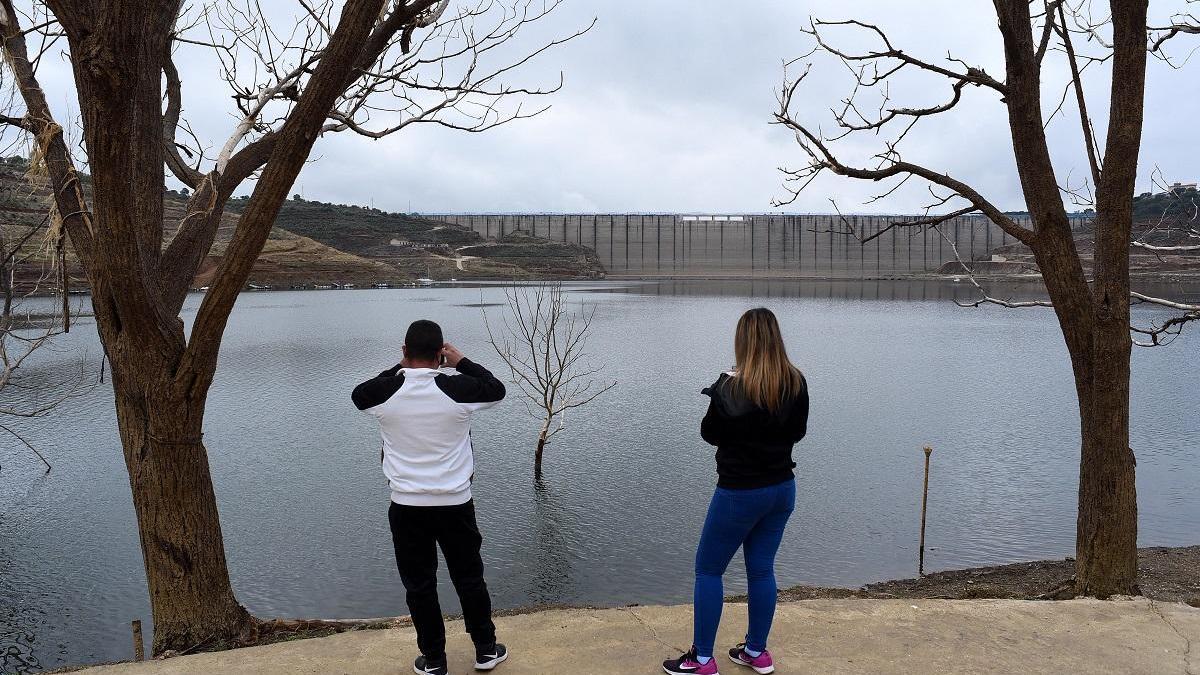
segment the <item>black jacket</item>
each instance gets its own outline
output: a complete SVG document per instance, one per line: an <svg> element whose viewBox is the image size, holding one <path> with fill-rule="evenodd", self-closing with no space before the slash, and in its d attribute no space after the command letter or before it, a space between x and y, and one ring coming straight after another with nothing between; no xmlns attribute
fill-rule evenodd
<svg viewBox="0 0 1200 675"><path fill-rule="evenodd" d="M718 486L734 489L751 489L781 483L794 477L792 454L793 445L806 435L809 407L807 385L803 378L801 391L784 402L776 414L757 406L738 394L733 388L730 375L723 373L714 384L701 391L710 397L710 405L701 425L701 435L706 442L717 447Z"/></svg>

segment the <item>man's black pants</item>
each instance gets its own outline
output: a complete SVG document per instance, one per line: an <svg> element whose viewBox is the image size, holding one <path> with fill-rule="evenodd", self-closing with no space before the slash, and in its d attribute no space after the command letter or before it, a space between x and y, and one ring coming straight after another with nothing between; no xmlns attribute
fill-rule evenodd
<svg viewBox="0 0 1200 675"><path fill-rule="evenodd" d="M482 538L477 526L473 502L451 506L411 506L392 503L388 512L398 570L406 592L406 599L417 636L418 646L422 654L431 659L441 659L445 653L445 629L437 591L437 546L441 548L452 581L461 603L466 629L477 647L490 648L495 641L495 627L491 618L491 600L483 577L484 568L480 552Z"/></svg>

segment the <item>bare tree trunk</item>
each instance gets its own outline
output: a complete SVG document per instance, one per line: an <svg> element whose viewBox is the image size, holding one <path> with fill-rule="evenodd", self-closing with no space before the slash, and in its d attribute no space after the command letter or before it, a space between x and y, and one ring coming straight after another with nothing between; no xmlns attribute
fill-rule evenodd
<svg viewBox="0 0 1200 675"><path fill-rule="evenodd" d="M1076 551L1076 590L1077 594L1104 598L1118 594L1137 594L1137 527L1136 460L1129 443L1129 351L1101 347L1098 352L1108 352L1111 360L1098 366L1093 380L1094 390L1090 398L1090 410L1082 416ZM1116 340L1100 336L1101 341L1111 343ZM1123 337L1129 338L1126 327Z"/></svg>
<svg viewBox="0 0 1200 675"><path fill-rule="evenodd" d="M157 394L169 388L132 380L114 367L114 385L117 416L138 524L154 624L152 652L179 651L233 639L249 630L254 620L236 599L231 588L222 540L222 534L206 451L200 438L204 401L191 402Z"/></svg>
<svg viewBox="0 0 1200 675"><path fill-rule="evenodd" d="M1137 552L1136 548L1137 514L1134 455L1129 446L1129 411L1131 341L1127 300L1122 306L1097 309L1086 285L1074 271L1075 256L1063 256L1055 262L1053 252L1062 248L1049 231L1040 233L1039 261L1071 358L1077 395L1081 438L1077 526L1075 587L1078 594L1100 597L1136 593Z"/></svg>
<svg viewBox="0 0 1200 675"><path fill-rule="evenodd" d="M1094 310L1090 391L1081 400L1083 428L1077 531L1076 589L1079 594L1099 596L1137 593L1137 512L1134 453L1129 446L1130 368L1131 364L1129 246L1132 223L1132 206L1144 118L1148 0L1114 0L1111 4L1114 48L1109 122L1105 144L1105 160L1097 191L1095 233L1094 278L1091 291Z"/></svg>
<svg viewBox="0 0 1200 675"><path fill-rule="evenodd" d="M541 428L535 452L535 477L540 477L542 474L542 466L544 449L547 443L550 421L548 418Z"/></svg>
<svg viewBox="0 0 1200 675"><path fill-rule="evenodd" d="M1115 335L1111 330L1098 333L1091 393L1084 405L1081 417L1082 445L1081 450L1076 549L1076 593L1104 598L1116 594L1135 594L1137 590L1137 510L1134 454L1129 445L1129 337L1127 323Z"/></svg>

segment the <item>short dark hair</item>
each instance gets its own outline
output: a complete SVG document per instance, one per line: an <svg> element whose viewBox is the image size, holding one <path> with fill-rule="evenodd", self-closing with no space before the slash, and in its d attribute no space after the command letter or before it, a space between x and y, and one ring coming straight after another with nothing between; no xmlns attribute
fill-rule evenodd
<svg viewBox="0 0 1200 675"><path fill-rule="evenodd" d="M442 330L438 324L432 321L423 319L412 322L409 327L406 334L404 343L407 349L407 356L421 360L437 360L440 351L444 343Z"/></svg>

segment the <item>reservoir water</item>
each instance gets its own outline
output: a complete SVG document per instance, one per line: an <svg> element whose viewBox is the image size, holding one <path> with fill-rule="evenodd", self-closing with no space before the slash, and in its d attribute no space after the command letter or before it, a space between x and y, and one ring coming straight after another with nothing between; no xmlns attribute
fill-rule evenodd
<svg viewBox="0 0 1200 675"><path fill-rule="evenodd" d="M715 477L712 452L697 431L707 400L699 391L732 363L732 325L746 308L765 304L779 314L791 354L807 375L813 402L808 436L796 447L798 502L777 562L780 584L856 585L916 574L923 444L933 445L925 567L935 570L1073 555L1079 429L1068 362L1053 314L1048 310L960 309L951 300L962 286L927 283L757 281L571 285L570 300L596 306L591 355L617 387L573 416L547 452L544 481L534 484L532 459L537 426L515 397L477 416L473 432L477 464L475 490L489 580L496 605L672 603L690 600L694 548ZM259 617L376 617L406 613L387 529L388 490L378 466L379 439L373 420L350 405L351 387L398 361L403 329L415 318L433 318L467 355L501 373L486 343L480 306L503 301L499 287L432 287L394 290L278 292L243 295L229 324L204 426L234 587L240 600ZM111 390L102 384L47 418L19 421L20 430L55 466L44 476L35 457L8 438L0 438L0 672L22 672L131 657L129 621L151 619L132 505L113 414ZM1133 445L1138 461L1140 544L1182 545L1200 542L1200 393L1193 367L1200 359L1200 335L1185 335L1171 346L1133 354ZM87 352L96 372L100 350L93 326L85 319L31 367L51 378ZM727 594L745 589L738 558L727 577ZM444 609L456 612L452 590L443 586ZM192 296L183 313L190 322L201 296ZM1162 315L1138 308L1139 321Z"/></svg>

